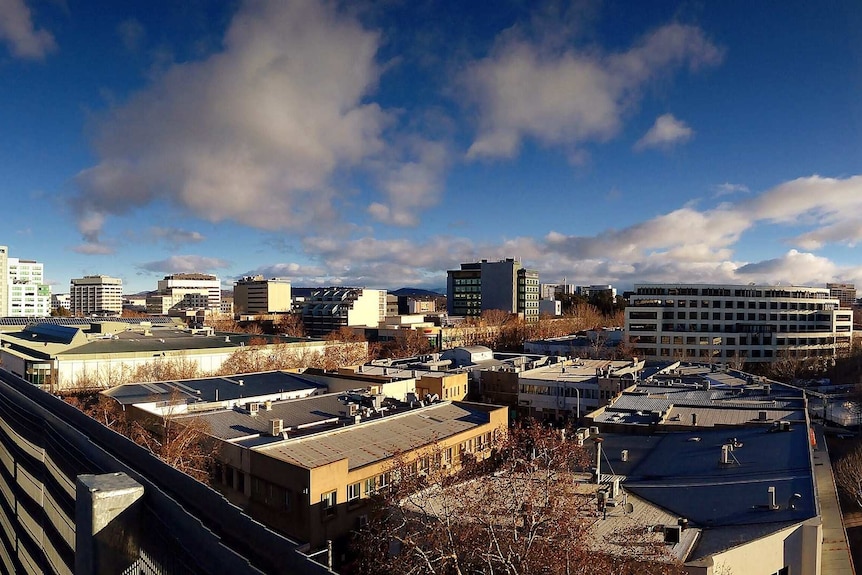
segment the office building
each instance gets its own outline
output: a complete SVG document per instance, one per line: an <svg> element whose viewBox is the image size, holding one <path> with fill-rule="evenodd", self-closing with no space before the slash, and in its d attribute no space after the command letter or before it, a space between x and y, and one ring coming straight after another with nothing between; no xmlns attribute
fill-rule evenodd
<svg viewBox="0 0 862 575"><path fill-rule="evenodd" d="M0 246L0 316L13 317L44 317L50 315L51 305L51 288L44 283L43 264L35 261L10 257L6 246Z"/></svg>
<svg viewBox="0 0 862 575"><path fill-rule="evenodd" d="M44 283L43 272L43 264L35 261L15 258L7 258L6 290L7 304L5 315L11 317L45 317L51 314L51 287Z"/></svg>
<svg viewBox="0 0 862 575"><path fill-rule="evenodd" d="M302 320L307 333L311 336L322 336L345 327L377 327L386 317L387 291L363 288L332 287L313 290L308 298L303 302L302 313Z"/></svg>
<svg viewBox="0 0 862 575"><path fill-rule="evenodd" d="M831 297L838 299L841 308L851 308L855 306L857 298L855 284L847 283L827 283L826 286L829 291Z"/></svg>
<svg viewBox="0 0 862 575"><path fill-rule="evenodd" d="M238 314L261 314L285 312L291 312L291 285L289 281L277 278L265 279L262 275L243 277L235 283L233 295L234 310Z"/></svg>
<svg viewBox="0 0 862 575"><path fill-rule="evenodd" d="M171 309L202 310L220 312L221 306L221 290L220 281L217 276L207 274L191 273L171 274L158 281L157 292L147 297L147 313L155 315L167 315Z"/></svg>
<svg viewBox="0 0 862 575"><path fill-rule="evenodd" d="M517 313L527 321L537 321L539 316L539 275L537 271L524 268L520 261L510 258L496 262L483 261L461 264L460 269L447 271L447 309L450 316L481 316L482 312L489 310L501 310L510 313Z"/></svg>
<svg viewBox="0 0 862 575"><path fill-rule="evenodd" d="M123 293L123 285L121 279L103 275L93 275L70 280L70 298L69 302L72 315L83 316L106 313L119 315L122 311Z"/></svg>
<svg viewBox="0 0 862 575"><path fill-rule="evenodd" d="M731 364L771 362L784 357L804 359L821 358L828 360L849 351L852 337L852 310L839 308L839 300L830 296L829 289L796 286L676 284L637 284L625 312L625 331L635 355L649 359L682 360Z"/></svg>

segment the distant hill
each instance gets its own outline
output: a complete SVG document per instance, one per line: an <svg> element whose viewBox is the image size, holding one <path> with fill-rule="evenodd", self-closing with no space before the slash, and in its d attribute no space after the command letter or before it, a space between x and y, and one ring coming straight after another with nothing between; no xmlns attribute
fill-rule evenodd
<svg viewBox="0 0 862 575"><path fill-rule="evenodd" d="M441 292L417 288L404 287L394 291L388 292L399 297L407 296L418 297L436 297L445 296L445 290L442 294Z"/></svg>

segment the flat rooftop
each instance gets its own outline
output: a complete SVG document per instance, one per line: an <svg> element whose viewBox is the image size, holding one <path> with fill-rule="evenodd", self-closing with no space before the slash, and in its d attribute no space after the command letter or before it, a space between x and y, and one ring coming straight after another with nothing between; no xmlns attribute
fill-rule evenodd
<svg viewBox="0 0 862 575"><path fill-rule="evenodd" d="M123 405L180 400L188 403L225 401L313 389L324 389L326 387L304 378L299 374L282 371L271 371L231 376L167 381L148 383L134 383L121 385L102 392L103 394L113 398Z"/></svg>
<svg viewBox="0 0 862 575"><path fill-rule="evenodd" d="M602 434L603 444L602 472L624 476L623 488L689 522L704 531L689 560L701 558L817 516L807 424L791 424L789 431L773 431L769 428L706 429L645 435ZM737 445L732 451L731 463L720 464L722 446L731 442ZM775 487L776 509L769 509L769 487ZM622 451L627 450L627 461L622 460Z"/></svg>
<svg viewBox="0 0 862 575"><path fill-rule="evenodd" d="M507 408L491 405L461 402L441 402L395 415L343 427L338 430L280 442L256 448L257 451L304 468L312 468L344 459L348 459L348 469L353 470L389 458L394 454L434 443L440 440L488 423L491 411Z"/></svg>

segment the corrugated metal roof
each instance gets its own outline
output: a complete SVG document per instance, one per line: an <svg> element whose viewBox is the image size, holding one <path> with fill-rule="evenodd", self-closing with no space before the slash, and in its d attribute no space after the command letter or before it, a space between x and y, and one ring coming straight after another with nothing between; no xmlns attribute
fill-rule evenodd
<svg viewBox="0 0 862 575"><path fill-rule="evenodd" d="M419 447L474 428L489 421L489 411L500 407L461 403L456 404L445 402L397 415L346 427L336 431L285 441L274 445L257 448L270 456L307 468L313 468L346 458L351 470L391 457L395 453Z"/></svg>

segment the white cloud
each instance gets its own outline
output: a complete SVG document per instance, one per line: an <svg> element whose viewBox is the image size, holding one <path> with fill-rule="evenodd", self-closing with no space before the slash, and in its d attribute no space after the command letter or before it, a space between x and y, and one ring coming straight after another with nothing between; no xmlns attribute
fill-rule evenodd
<svg viewBox="0 0 862 575"><path fill-rule="evenodd" d="M197 243L206 239L204 235L199 232L195 231L186 230L178 228L154 226L148 230L149 236L154 239L163 241L175 246L187 243Z"/></svg>
<svg viewBox="0 0 862 575"><path fill-rule="evenodd" d="M658 117L646 134L635 143L634 148L637 151L653 148L668 148L688 140L694 135L694 131L684 122L676 118L670 113Z"/></svg>
<svg viewBox="0 0 862 575"><path fill-rule="evenodd" d="M140 269L152 272L172 274L170 273L181 273L210 272L213 270L227 268L230 264L225 260L217 258L195 255L176 255L163 260L153 261L144 263L137 265Z"/></svg>
<svg viewBox="0 0 862 575"><path fill-rule="evenodd" d="M77 245L72 248L74 252L85 255L109 255L115 253L116 250L112 246L98 242L87 242Z"/></svg>
<svg viewBox="0 0 862 575"><path fill-rule="evenodd" d="M794 249L777 258L744 265L738 268L736 272L740 277L752 276L757 277L759 282L764 280L769 283L777 283L802 285L806 284L820 286L826 282L835 280L839 271L837 266L827 258L808 253L800 252Z"/></svg>
<svg viewBox="0 0 862 575"><path fill-rule="evenodd" d="M306 0L245 2L232 21L224 39L224 50L202 61L174 64L149 87L102 117L95 145L100 162L76 176L81 198L76 199L81 214L120 214L162 198L212 221L232 219L250 226L268 229L299 229L333 220L339 196L331 180L341 170L350 169L383 150L382 132L390 122L389 116L368 99L381 74L375 60L379 39L378 34L364 29L356 19L337 12L332 4Z"/></svg>
<svg viewBox="0 0 862 575"><path fill-rule="evenodd" d="M657 77L686 66L693 70L718 63L722 57L722 51L708 40L700 28L678 24L669 24L652 32L627 51L605 54L598 50L550 49L516 31L501 35L489 57L470 63L463 77L469 93L478 110L479 122L478 134L466 154L471 158L516 156L523 138L532 138L544 145L576 146L584 141L604 141L617 134L627 113L637 104L646 85Z"/></svg>
<svg viewBox="0 0 862 575"><path fill-rule="evenodd" d="M742 184L735 184L727 182L714 186L714 197L718 197L740 193L749 193L750 189L746 186Z"/></svg>
<svg viewBox="0 0 862 575"><path fill-rule="evenodd" d="M23 0L0 0L0 40L4 40L14 55L22 59L41 60L56 49L55 39L49 31L42 29L37 29L33 24L31 11Z"/></svg>

